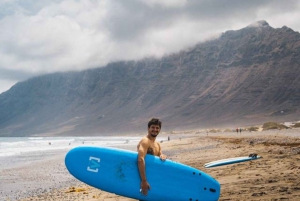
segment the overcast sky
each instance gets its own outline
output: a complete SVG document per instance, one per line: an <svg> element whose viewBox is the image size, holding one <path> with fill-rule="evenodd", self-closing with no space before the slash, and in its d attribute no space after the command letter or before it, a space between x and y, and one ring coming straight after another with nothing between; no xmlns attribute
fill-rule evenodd
<svg viewBox="0 0 300 201"><path fill-rule="evenodd" d="M278 0L157 0L43 0L39 1L33 0L0 0L0 93L7 90L17 82L42 74L75 70L81 70L103 66L110 62L118 60L135 60L150 56L160 56L189 47L199 42L215 37L228 30L235 30L243 28L256 21L265 20L274 28L280 28L285 25L296 31L300 32L300 0L290 0L286 1Z"/></svg>

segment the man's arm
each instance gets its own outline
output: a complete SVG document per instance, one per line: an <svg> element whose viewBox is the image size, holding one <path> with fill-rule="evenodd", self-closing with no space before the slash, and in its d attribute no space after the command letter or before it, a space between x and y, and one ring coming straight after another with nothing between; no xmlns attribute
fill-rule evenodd
<svg viewBox="0 0 300 201"><path fill-rule="evenodd" d="M141 192L143 195L147 195L150 188L149 182L148 184L146 177L145 164L145 157L147 153L148 145L147 141L144 139L142 139L139 145L138 150L138 167L141 180L140 189L141 187Z"/></svg>
<svg viewBox="0 0 300 201"><path fill-rule="evenodd" d="M158 156L159 156L161 160L165 161L167 158L167 156L162 153L161 147L159 143L158 144L159 148L159 152Z"/></svg>

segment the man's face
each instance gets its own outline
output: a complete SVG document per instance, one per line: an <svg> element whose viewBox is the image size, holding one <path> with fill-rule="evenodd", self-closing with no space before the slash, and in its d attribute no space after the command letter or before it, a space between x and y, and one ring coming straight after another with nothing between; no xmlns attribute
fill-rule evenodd
<svg viewBox="0 0 300 201"><path fill-rule="evenodd" d="M153 137L155 137L159 134L160 130L160 129L159 125L151 125L148 129L148 133Z"/></svg>

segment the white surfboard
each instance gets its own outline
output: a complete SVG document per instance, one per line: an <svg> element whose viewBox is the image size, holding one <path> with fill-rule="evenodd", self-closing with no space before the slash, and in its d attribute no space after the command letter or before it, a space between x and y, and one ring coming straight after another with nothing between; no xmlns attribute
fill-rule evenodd
<svg viewBox="0 0 300 201"><path fill-rule="evenodd" d="M261 158L262 158L262 156L252 155L254 156L249 155L251 156L241 157L230 158L214 161L213 161L209 163L204 164L204 167L207 168L215 167L220 166L232 164L248 161L255 160Z"/></svg>

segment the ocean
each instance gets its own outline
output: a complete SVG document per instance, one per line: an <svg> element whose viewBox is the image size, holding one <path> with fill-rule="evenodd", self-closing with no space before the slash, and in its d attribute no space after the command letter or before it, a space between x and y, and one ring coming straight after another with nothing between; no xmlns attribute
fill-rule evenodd
<svg viewBox="0 0 300 201"><path fill-rule="evenodd" d="M81 184L80 182L69 174L64 164L64 157L68 151L75 147L82 146L97 146L114 147L136 151L137 144L141 138L141 136L114 136L112 137L0 137L0 200L10 200L14 201L26 197L35 196L44 192L62 188L68 186ZM163 137L158 140L164 139Z"/></svg>
<svg viewBox="0 0 300 201"><path fill-rule="evenodd" d="M131 149L136 145L141 138L141 136L129 137L131 136L115 136L113 137L0 137L0 170L11 168L22 165L30 163L36 161L42 160L63 152L67 153L71 149L78 146L96 146L115 147L119 147Z"/></svg>

